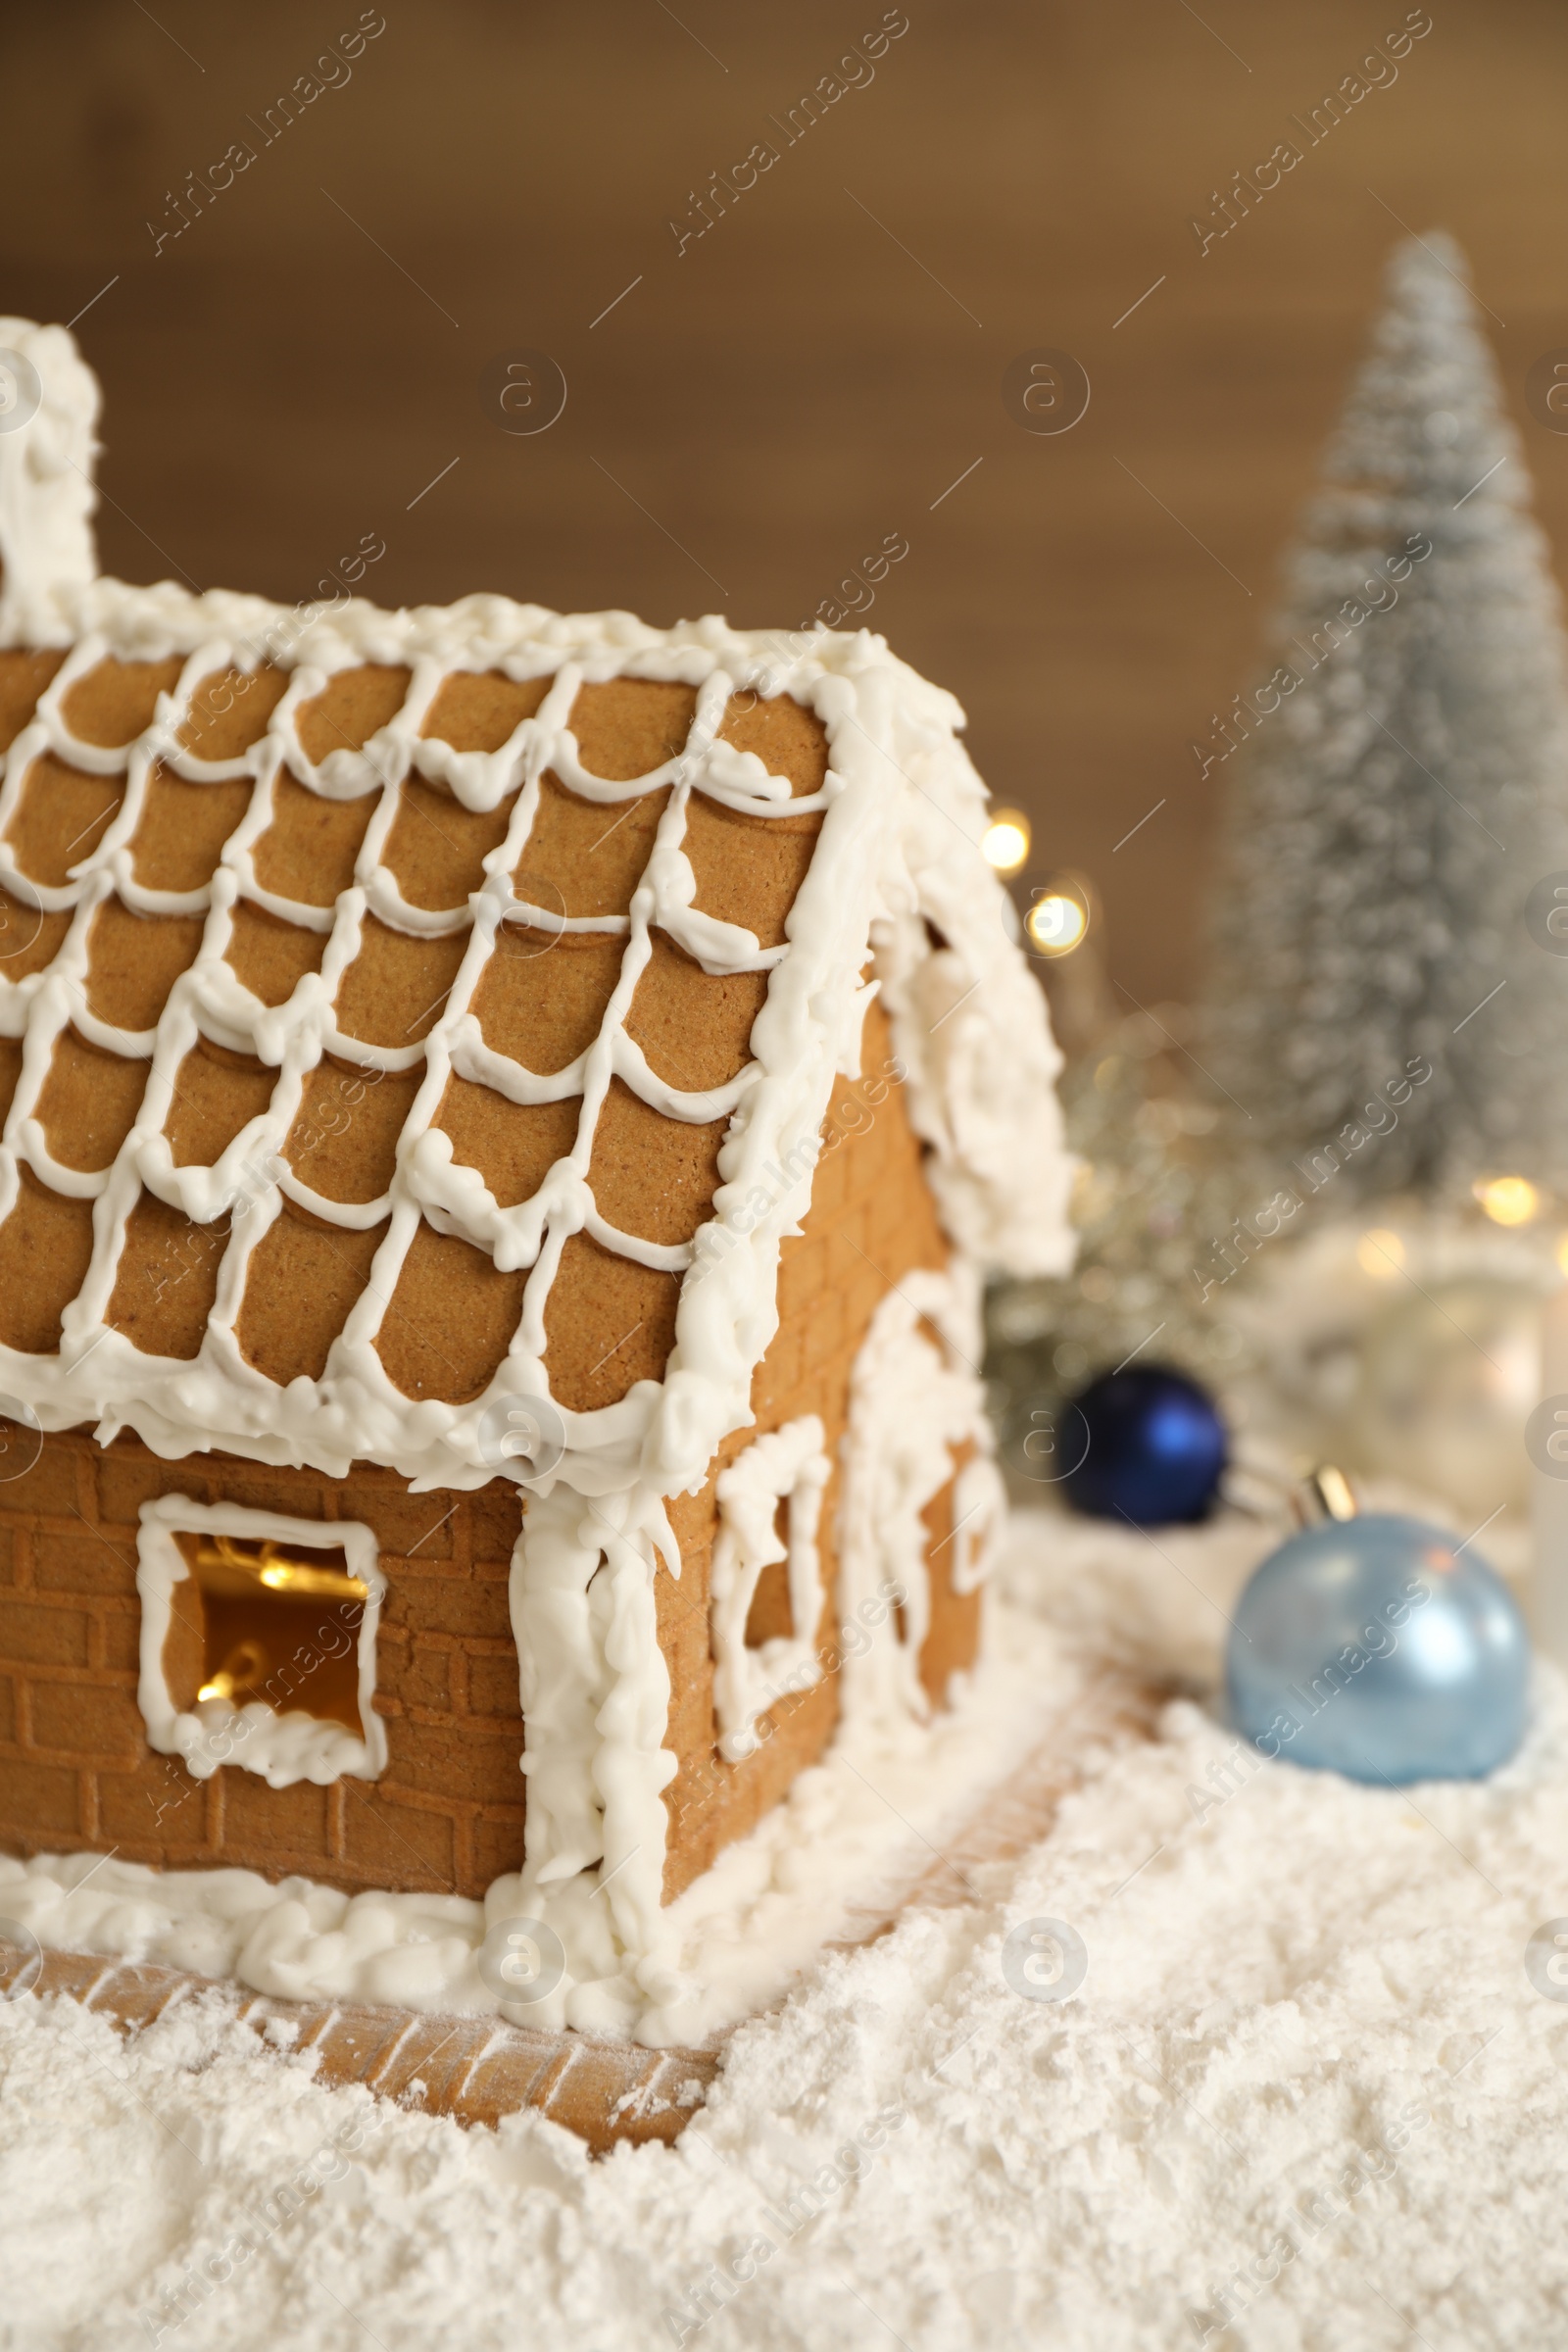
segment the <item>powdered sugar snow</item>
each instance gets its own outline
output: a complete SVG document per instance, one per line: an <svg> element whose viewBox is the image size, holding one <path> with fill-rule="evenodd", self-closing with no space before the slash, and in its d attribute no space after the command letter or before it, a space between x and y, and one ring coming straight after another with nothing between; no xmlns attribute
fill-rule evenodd
<svg viewBox="0 0 1568 2352"><path fill-rule="evenodd" d="M154 2343L180 2348L569 2345L609 2352L678 2342L770 2348L1159 2347L1513 2347L1560 2341L1568 2261L1557 2223L1568 2132L1568 2003L1536 1989L1523 1962L1530 1934L1568 1906L1568 1687L1544 1668L1528 1749L1491 1784L1382 1791L1238 1757L1231 1735L1199 1704L1236 1585L1270 1537L1236 1521L1157 1540L1037 1518L1019 1523L1007 1582L1083 1636L1130 1629L1196 1691L1166 1707L1154 1742L1101 1758L1031 1855L976 1871L967 1907L913 1913L881 1942L829 1958L782 2012L740 2029L708 2105L674 2147L624 2148L597 2163L563 2130L528 2114L488 2134L316 2085L306 2061L261 2046L215 1993L127 2043L69 2003L0 2002L0 2220L7 2278L0 2341L20 2352ZM1027 1956L1033 1921L1064 1922L1088 1960L1072 1998Z"/></svg>

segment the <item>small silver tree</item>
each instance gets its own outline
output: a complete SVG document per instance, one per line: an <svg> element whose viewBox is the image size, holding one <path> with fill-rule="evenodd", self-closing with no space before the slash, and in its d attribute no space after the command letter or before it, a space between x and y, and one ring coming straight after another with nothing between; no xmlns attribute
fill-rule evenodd
<svg viewBox="0 0 1568 2352"><path fill-rule="evenodd" d="M1454 1199L1480 1177L1510 1171L1568 1190L1568 963L1525 913L1533 886L1568 867L1568 694L1559 608L1517 437L1501 411L1496 373L1453 241L1436 234L1402 244L1391 259L1387 301L1290 558L1275 673L1198 748L1200 764L1233 757L1203 1024L1231 1149L1261 1173L1314 1153L1312 1189L1337 1160L1336 1199L1413 1187L1432 1200Z"/></svg>

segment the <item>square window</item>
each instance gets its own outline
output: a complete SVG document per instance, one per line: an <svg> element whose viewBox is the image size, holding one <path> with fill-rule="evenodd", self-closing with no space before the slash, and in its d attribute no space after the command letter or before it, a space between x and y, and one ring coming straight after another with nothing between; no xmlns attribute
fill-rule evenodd
<svg viewBox="0 0 1568 2352"><path fill-rule="evenodd" d="M137 1582L142 1603L139 1703L153 1748L181 1756L194 1777L206 1779L223 1763L255 1771L275 1788L379 1775L386 1762L385 1728L373 1709L376 1624L385 1588L372 1532L358 1523L319 1524L225 1505L207 1507L174 1495L142 1506Z"/></svg>

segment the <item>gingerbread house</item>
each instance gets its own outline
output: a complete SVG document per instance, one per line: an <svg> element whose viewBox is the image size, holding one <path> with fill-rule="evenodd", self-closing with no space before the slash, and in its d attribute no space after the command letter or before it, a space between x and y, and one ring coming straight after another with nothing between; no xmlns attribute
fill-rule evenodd
<svg viewBox="0 0 1568 2352"><path fill-rule="evenodd" d="M925 1717L973 1659L1000 1491L981 1404L977 1298L986 1268L1059 1269L1067 1249L1054 1045L1006 899L979 854L985 794L957 740L961 711L866 633L746 634L712 617L661 632L622 612L566 616L484 595L444 610L379 611L340 579L306 607L98 577L88 526L96 388L63 331L9 320L0 341L21 392L0 441L0 1847L478 1898L495 1886L561 1939L558 2021L619 2025L665 1988L664 1907L780 1797L846 1721Z"/></svg>

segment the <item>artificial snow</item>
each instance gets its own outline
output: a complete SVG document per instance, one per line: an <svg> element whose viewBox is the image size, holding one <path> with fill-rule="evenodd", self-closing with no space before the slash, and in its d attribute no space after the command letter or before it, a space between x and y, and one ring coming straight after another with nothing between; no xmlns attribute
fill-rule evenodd
<svg viewBox="0 0 1568 2352"><path fill-rule="evenodd" d="M854 2352L1211 2347L1211 2352L1505 2347L1560 2341L1568 2258L1557 2224L1568 2123L1568 2003L1524 1957L1531 1934L1568 1905L1568 1686L1544 1667L1528 1748L1490 1784L1379 1791L1242 1756L1208 1701L1234 1591L1275 1531L1242 1520L1150 1536L1039 1518L1018 1523L1005 1583L1060 1627L1064 1656L1091 1642L1181 1681L1152 1742L1096 1756L1045 1840L1021 1862L975 1869L964 1906L914 1912L881 1941L828 1956L783 2010L740 2029L707 2105L674 2147L624 2147L597 2162L564 2130L523 2113L491 2134L316 2084L308 2058L261 2045L216 1990L128 2042L69 2002L0 2001L0 2343L21 2352L163 2343L179 2351L453 2346L631 2352L665 2343ZM1008 1933L1049 1918L1082 1938L1088 1971L1070 1999L1031 1998Z"/></svg>

